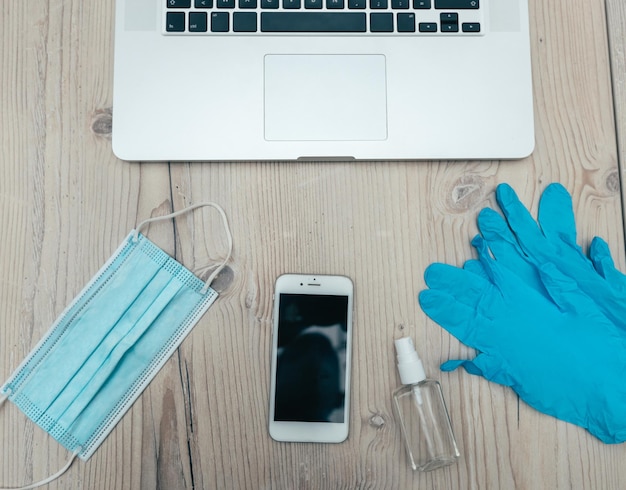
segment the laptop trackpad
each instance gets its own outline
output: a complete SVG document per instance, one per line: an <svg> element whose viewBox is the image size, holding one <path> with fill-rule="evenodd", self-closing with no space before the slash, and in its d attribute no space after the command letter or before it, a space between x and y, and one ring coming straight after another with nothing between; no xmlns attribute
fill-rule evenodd
<svg viewBox="0 0 626 490"><path fill-rule="evenodd" d="M299 140L316 141L385 140L387 136L386 64L384 55L267 55L264 62L265 98L265 139L279 141L294 141Z"/></svg>

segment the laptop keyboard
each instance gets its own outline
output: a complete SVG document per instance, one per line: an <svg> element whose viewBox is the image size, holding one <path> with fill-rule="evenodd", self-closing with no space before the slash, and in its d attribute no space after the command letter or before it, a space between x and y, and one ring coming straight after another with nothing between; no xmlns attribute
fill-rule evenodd
<svg viewBox="0 0 626 490"><path fill-rule="evenodd" d="M484 31L484 23L479 0L162 0L165 4L164 21L164 35L210 35L293 34L309 33L322 34L359 34L363 33L413 35L481 35Z"/></svg>

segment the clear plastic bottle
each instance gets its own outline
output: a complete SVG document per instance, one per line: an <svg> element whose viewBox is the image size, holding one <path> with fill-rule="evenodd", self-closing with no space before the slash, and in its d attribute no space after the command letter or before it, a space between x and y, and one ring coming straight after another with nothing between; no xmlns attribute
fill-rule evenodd
<svg viewBox="0 0 626 490"><path fill-rule="evenodd" d="M415 349L412 339L407 336L395 341L400 376L403 386L393 393L394 408L399 421L407 450L409 463L413 470L429 471L455 463L460 455L452 429L450 420L439 382L426 378L423 366Z"/></svg>

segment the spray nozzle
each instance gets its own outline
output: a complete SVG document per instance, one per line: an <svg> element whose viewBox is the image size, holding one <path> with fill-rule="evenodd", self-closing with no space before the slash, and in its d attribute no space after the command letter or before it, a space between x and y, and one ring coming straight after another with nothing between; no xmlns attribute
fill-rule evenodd
<svg viewBox="0 0 626 490"><path fill-rule="evenodd" d="M422 362L421 361L414 346L412 339L409 337L404 337L394 341L397 354L397 365L402 384L414 384L423 381L426 377Z"/></svg>

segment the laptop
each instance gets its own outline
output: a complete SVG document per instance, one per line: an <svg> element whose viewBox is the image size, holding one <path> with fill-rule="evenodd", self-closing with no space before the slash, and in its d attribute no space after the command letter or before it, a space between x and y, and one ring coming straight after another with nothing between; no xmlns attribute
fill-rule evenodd
<svg viewBox="0 0 626 490"><path fill-rule="evenodd" d="M528 11L528 0L116 0L112 145L114 153L123 160L162 161L483 159L516 159L528 156L534 148L533 108Z"/></svg>

